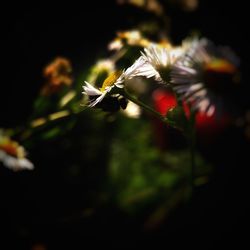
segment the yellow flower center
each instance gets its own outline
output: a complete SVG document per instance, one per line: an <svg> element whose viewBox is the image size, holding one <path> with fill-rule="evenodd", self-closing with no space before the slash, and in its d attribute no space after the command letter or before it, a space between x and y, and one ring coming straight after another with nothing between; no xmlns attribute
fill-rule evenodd
<svg viewBox="0 0 250 250"><path fill-rule="evenodd" d="M100 89L101 92L104 92L105 91L107 87L111 87L113 84L114 86L114 84L121 75L122 73L122 71L116 71L114 72L107 77L104 81L101 88Z"/></svg>

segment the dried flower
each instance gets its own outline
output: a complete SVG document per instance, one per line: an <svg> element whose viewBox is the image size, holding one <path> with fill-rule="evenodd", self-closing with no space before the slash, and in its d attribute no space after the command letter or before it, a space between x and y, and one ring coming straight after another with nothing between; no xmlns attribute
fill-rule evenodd
<svg viewBox="0 0 250 250"><path fill-rule="evenodd" d="M71 85L73 81L72 74L72 66L69 60L65 58L61 57L57 57L49 64L45 67L43 74L46 80L46 84L42 90L42 94L44 95L48 95L56 92L63 86L69 86Z"/></svg>

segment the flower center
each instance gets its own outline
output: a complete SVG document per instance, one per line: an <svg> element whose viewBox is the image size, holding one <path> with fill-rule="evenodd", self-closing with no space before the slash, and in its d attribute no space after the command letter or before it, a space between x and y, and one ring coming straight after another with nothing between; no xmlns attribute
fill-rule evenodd
<svg viewBox="0 0 250 250"><path fill-rule="evenodd" d="M159 73L162 79L167 83L169 83L171 79L170 72L171 74L171 69L168 65L167 67L158 67L157 70Z"/></svg>
<svg viewBox="0 0 250 250"><path fill-rule="evenodd" d="M123 71L116 71L114 72L107 77L104 81L101 88L100 89L101 92L104 92L107 88L112 86L116 83L117 79L121 76L122 72Z"/></svg>

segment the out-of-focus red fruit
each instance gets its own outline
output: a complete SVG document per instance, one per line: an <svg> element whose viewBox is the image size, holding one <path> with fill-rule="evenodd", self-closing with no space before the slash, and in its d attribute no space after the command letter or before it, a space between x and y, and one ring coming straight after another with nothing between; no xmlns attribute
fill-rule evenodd
<svg viewBox="0 0 250 250"><path fill-rule="evenodd" d="M215 111L213 115L212 116L208 116L204 113L199 112L196 116L196 127L197 131L199 134L210 135L216 135L224 130L231 122L231 118L229 114L225 113L225 112L219 115Z"/></svg>
<svg viewBox="0 0 250 250"><path fill-rule="evenodd" d="M204 113L198 112L196 116L196 129L197 133L201 140L204 140L204 142L213 141L217 135L225 129L231 123L231 119L230 115L224 112L219 114L215 111L213 115L209 116ZM176 107L177 103L176 97L175 97L174 93L168 90L159 89L154 91L152 96L155 110L162 114L162 115L166 115L168 111L172 108ZM184 103L183 106L187 117L189 117L190 111L188 105ZM160 129L161 125L158 125L158 129Z"/></svg>
<svg viewBox="0 0 250 250"><path fill-rule="evenodd" d="M153 117L153 126L156 144L160 149L165 150L171 148L181 148L183 145L183 137L179 131L170 127L165 125L162 121L158 119ZM174 94L170 91L168 91L164 89L158 89L153 92L152 96L154 108L155 110L164 116L168 113L169 110L176 107L177 105L177 101Z"/></svg>
<svg viewBox="0 0 250 250"><path fill-rule="evenodd" d="M169 91L159 89L154 91L152 96L154 105L156 111L163 115L166 115L168 111L172 108L176 107L177 103L176 99L173 93Z"/></svg>

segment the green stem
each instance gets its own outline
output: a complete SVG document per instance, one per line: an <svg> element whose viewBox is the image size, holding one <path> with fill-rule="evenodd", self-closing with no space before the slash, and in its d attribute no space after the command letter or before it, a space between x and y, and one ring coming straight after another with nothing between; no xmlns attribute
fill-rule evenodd
<svg viewBox="0 0 250 250"><path fill-rule="evenodd" d="M165 117L163 116L152 108L139 100L133 96L125 90L122 93L122 95L126 98L139 106L140 106L144 109L150 113L151 113L155 116L161 120L165 123L169 125L175 126L174 125L174 124Z"/></svg>
<svg viewBox="0 0 250 250"><path fill-rule="evenodd" d="M72 116L73 115L77 115L82 112L82 109L64 109L66 110L62 110L55 112L43 117L40 117L31 121L29 121L26 125L22 127L16 128L12 135L13 136L18 136L21 141L26 140L30 137L31 137L34 132L38 129L44 128L49 125L62 119L68 118ZM34 122L39 120L42 122L38 123L36 124L38 125L34 125ZM63 113L65 114L61 115L59 115Z"/></svg>
<svg viewBox="0 0 250 250"><path fill-rule="evenodd" d="M190 119L189 135L189 139L190 157L190 178L191 190L191 194L195 193L194 192L195 184L195 136L195 112L192 112L191 110Z"/></svg>
<svg viewBox="0 0 250 250"><path fill-rule="evenodd" d="M190 155L190 175L189 180L190 178L191 196L194 192L195 184L195 118L196 114L195 111L191 111L190 117L189 120L188 131L187 138L188 136ZM165 117L160 114L150 107L133 96L124 89L121 94L126 98L131 101L140 106L157 117L165 123L175 127L176 124L170 121Z"/></svg>

